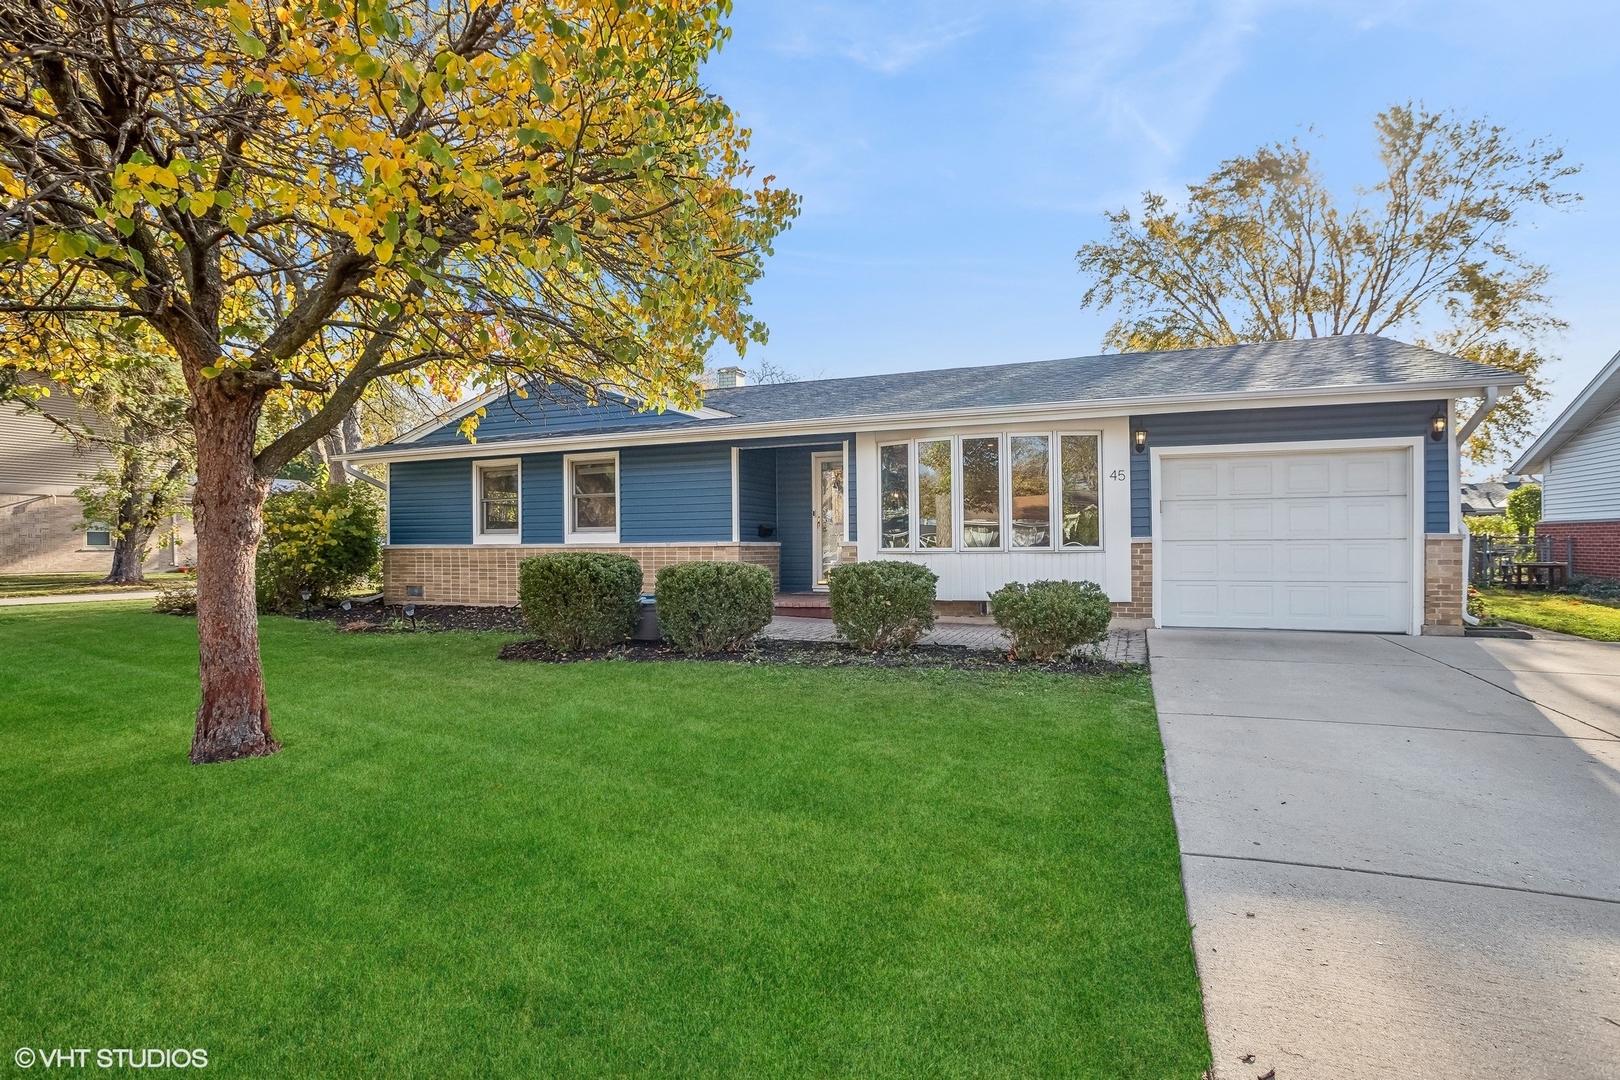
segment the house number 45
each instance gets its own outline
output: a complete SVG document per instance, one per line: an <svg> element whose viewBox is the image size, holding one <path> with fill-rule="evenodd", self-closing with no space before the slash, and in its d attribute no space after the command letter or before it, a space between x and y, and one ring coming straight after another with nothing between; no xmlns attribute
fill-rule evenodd
<svg viewBox="0 0 1620 1080"><path fill-rule="evenodd" d="M1127 479L1127 475L1125 471L1120 469L1114 469L1109 474L1109 480L1118 481Z"/></svg>

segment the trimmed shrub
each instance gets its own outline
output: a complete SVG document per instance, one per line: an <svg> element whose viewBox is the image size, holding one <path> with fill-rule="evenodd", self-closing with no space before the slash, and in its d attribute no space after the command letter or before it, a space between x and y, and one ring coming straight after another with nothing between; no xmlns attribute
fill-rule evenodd
<svg viewBox="0 0 1620 1080"><path fill-rule="evenodd" d="M1506 504L1506 517L1517 529L1521 536L1530 536L1542 515L1542 489L1536 484L1524 484L1509 493Z"/></svg>
<svg viewBox="0 0 1620 1080"><path fill-rule="evenodd" d="M267 610L296 611L303 603L300 592L308 590L314 603L340 598L361 582L375 578L380 569L383 512L380 500L367 485L356 483L287 492L267 498L262 513L265 529L257 557L257 588L259 605Z"/></svg>
<svg viewBox="0 0 1620 1080"><path fill-rule="evenodd" d="M161 584L159 588L159 594L154 601L153 612L183 616L195 616L197 612L197 591L195 578Z"/></svg>
<svg viewBox="0 0 1620 1080"><path fill-rule="evenodd" d="M1066 655L1080 646L1100 642L1106 638L1112 613L1108 597L1096 583L1088 581L1046 580L1027 584L1011 582L990 596L991 613L1011 643L1010 656L1048 661Z"/></svg>
<svg viewBox="0 0 1620 1080"><path fill-rule="evenodd" d="M592 552L557 552L523 560L519 568L519 600L526 623L545 644L560 652L607 648L631 638L638 623L643 574L639 562L627 556Z"/></svg>
<svg viewBox="0 0 1620 1080"><path fill-rule="evenodd" d="M1476 516L1465 516L1463 520L1467 531L1474 536L1485 536L1501 538L1517 538L1519 533L1518 527L1505 516L1493 516L1480 515Z"/></svg>
<svg viewBox="0 0 1620 1080"><path fill-rule="evenodd" d="M737 651L749 645L756 634L771 622L774 604L774 580L770 571L760 566L723 562L693 562L668 566L659 571L655 591L659 627L662 635L678 648L696 655L720 650Z"/></svg>
<svg viewBox="0 0 1620 1080"><path fill-rule="evenodd" d="M852 646L866 651L903 650L912 647L920 636L933 627L937 576L926 567L909 562L879 561L839 565L828 571L831 613L836 628Z"/></svg>

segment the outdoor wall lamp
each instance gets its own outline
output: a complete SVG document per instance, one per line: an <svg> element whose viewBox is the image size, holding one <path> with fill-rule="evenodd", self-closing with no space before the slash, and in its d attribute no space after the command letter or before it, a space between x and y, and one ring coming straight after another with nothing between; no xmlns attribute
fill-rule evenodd
<svg viewBox="0 0 1620 1080"><path fill-rule="evenodd" d="M1133 444L1135 453L1141 453L1145 451L1148 432L1144 429L1138 429L1133 432Z"/></svg>
<svg viewBox="0 0 1620 1080"><path fill-rule="evenodd" d="M1430 436L1431 440L1437 442L1443 441L1447 432L1448 422L1444 413L1437 413L1431 421Z"/></svg>

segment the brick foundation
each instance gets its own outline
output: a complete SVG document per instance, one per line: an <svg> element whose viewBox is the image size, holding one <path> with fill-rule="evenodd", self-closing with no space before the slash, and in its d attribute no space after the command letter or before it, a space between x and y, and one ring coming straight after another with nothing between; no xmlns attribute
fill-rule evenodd
<svg viewBox="0 0 1620 1080"><path fill-rule="evenodd" d="M1566 540L1573 539L1573 573L1579 576L1613 578L1620 579L1620 520L1577 522L1539 522L1536 527L1536 538L1552 540L1551 557L1555 560L1563 560Z"/></svg>
<svg viewBox="0 0 1620 1080"><path fill-rule="evenodd" d="M1463 632L1462 616L1464 599L1463 536L1451 534L1425 536L1423 595L1424 601L1423 634L1459 637Z"/></svg>
<svg viewBox="0 0 1620 1080"><path fill-rule="evenodd" d="M697 561L742 562L766 567L780 585L778 543L714 543L710 544L588 545L476 545L433 547L386 547L383 552L385 601L389 603L460 604L484 606L509 606L517 604L518 565L522 560L554 551L598 551L631 556L641 564L644 576L643 591L649 593L655 588L658 570L664 566ZM421 596L407 594L407 586L421 586Z"/></svg>
<svg viewBox="0 0 1620 1080"><path fill-rule="evenodd" d="M1131 600L1112 604L1114 618L1119 619L1152 621L1153 615L1153 542L1149 540L1132 541L1130 558Z"/></svg>

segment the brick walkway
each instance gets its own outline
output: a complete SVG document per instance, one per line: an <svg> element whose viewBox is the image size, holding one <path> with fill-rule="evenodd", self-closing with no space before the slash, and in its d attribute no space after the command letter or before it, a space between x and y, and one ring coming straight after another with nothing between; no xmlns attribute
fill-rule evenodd
<svg viewBox="0 0 1620 1080"><path fill-rule="evenodd" d="M936 622L935 628L919 640L923 644L999 651L1007 648L1007 640L998 627L987 623L947 622ZM781 640L814 641L832 641L841 640L832 622L828 619L779 617L773 619L761 636ZM1140 630L1114 630L1100 647L1103 657L1113 662L1148 665L1147 634Z"/></svg>

